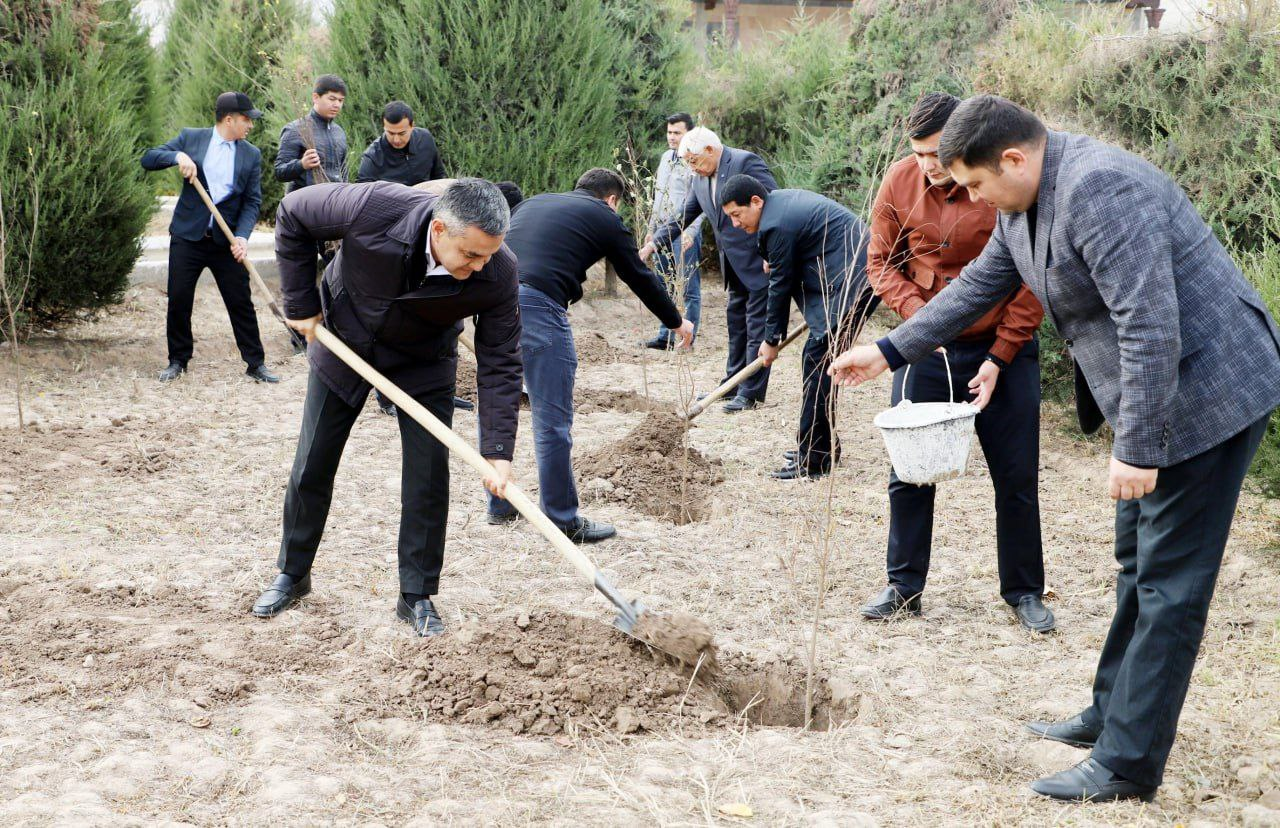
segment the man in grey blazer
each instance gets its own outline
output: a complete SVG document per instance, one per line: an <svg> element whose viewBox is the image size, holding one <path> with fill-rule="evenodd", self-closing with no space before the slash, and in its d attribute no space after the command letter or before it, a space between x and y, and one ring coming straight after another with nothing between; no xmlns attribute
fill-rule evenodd
<svg viewBox="0 0 1280 828"><path fill-rule="evenodd" d="M958 106L942 133L939 156L956 181L1000 210L993 237L955 284L877 344L855 348L838 357L831 370L842 384L858 384L891 367L922 359L1023 283L1036 295L1069 347L1077 367L1078 409L1086 431L1109 421L1115 433L1109 476L1110 495L1116 502L1117 608L1096 670L1091 707L1066 722L1030 724L1036 735L1093 750L1089 759L1031 785L1040 794L1064 800L1151 799L1160 784L1188 687L1242 482L1274 408L1280 405L1280 333L1261 300L1176 183L1142 158L1083 136L1048 131L1032 113L996 96L977 96Z"/></svg>
<svg viewBox="0 0 1280 828"><path fill-rule="evenodd" d="M721 209L718 197L727 180L738 174L750 175L770 191L776 188L776 182L764 161L754 153L725 146L714 132L704 127L696 127L684 135L678 151L696 174L683 208L683 214L655 231L652 242L640 250L641 259L647 261L658 245L669 244L701 216L706 216L714 234L719 252L719 263L729 294L726 316L729 344L725 378L731 377L755 359L765 334L769 279L764 271L756 240L732 222ZM735 395L723 407L728 414L753 409L765 400L770 370L765 368L740 384Z"/></svg>

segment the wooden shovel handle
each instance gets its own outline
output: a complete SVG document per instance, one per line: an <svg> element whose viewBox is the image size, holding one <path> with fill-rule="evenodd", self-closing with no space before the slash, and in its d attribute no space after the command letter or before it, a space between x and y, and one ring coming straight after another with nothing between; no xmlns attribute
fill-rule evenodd
<svg viewBox="0 0 1280 828"><path fill-rule="evenodd" d="M764 367L762 358L759 357L728 379L700 401L696 401L691 407L686 417L686 421L690 421L702 413L709 407L748 378L756 373ZM808 331L808 323L800 323L779 345L779 351L786 347L802 334Z"/></svg>
<svg viewBox="0 0 1280 828"><path fill-rule="evenodd" d="M380 373L347 346L340 338L323 326L317 326L315 330L316 339L378 390L402 411L424 427L438 440L481 475L485 478L495 470L482 455L415 400ZM598 570L594 564L529 498L517 484L508 481L504 496L579 572L590 584L595 585Z"/></svg>

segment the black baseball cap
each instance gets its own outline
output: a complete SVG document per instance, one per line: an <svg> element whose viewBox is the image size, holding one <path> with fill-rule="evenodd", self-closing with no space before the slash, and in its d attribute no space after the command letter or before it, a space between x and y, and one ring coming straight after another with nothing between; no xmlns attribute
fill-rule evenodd
<svg viewBox="0 0 1280 828"><path fill-rule="evenodd" d="M218 96L216 103L216 111L220 113L241 113L252 119L262 118L263 113L254 107L249 97L242 92L224 92Z"/></svg>

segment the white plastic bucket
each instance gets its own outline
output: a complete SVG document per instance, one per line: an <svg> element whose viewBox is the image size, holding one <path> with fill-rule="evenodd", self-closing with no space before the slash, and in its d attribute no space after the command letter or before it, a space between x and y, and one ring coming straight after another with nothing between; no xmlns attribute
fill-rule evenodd
<svg viewBox="0 0 1280 828"><path fill-rule="evenodd" d="M950 402L943 403L912 403L908 398L908 379L910 366L904 371L902 400L899 404L877 415L873 423L881 430L894 471L900 480L914 485L927 485L959 477L965 473L973 440L975 419L980 410L971 403L955 403L947 352L943 348L942 353L946 367Z"/></svg>

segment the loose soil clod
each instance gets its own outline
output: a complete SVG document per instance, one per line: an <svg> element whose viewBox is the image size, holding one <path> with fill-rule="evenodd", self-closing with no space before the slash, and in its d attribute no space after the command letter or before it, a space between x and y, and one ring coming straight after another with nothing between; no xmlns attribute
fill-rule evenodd
<svg viewBox="0 0 1280 828"><path fill-rule="evenodd" d="M679 612L670 615L646 611L636 623L633 633L636 638L671 656L684 666L713 676L718 673L719 666L711 628L704 622L687 613Z"/></svg>

